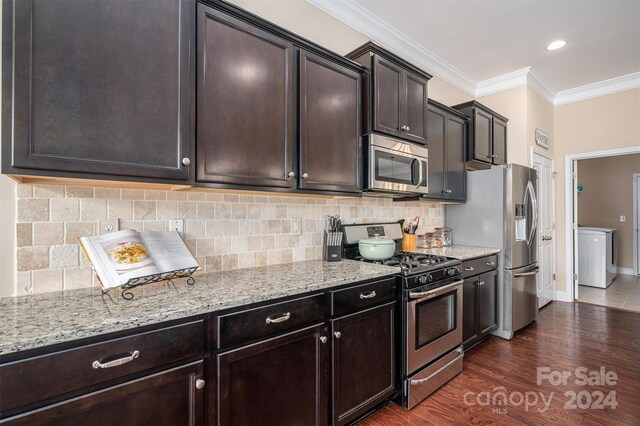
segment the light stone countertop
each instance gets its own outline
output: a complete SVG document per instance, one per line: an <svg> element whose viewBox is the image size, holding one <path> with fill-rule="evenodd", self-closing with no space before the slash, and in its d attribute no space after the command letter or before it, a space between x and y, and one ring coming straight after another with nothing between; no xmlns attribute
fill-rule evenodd
<svg viewBox="0 0 640 426"><path fill-rule="evenodd" d="M103 296L100 288L81 289L0 299L0 356L12 353L99 335L222 310L298 294L321 290L365 280L391 276L399 272L399 268L354 261L328 262L314 260L277 265L203 274L197 276L194 285L188 285L183 280L177 280L173 286L165 282L150 284L131 290L135 296L132 300L123 300L119 287L112 290Z"/></svg>
<svg viewBox="0 0 640 426"><path fill-rule="evenodd" d="M497 248L470 246L456 245L439 248L417 248L415 252L451 257L463 261L499 253L501 250Z"/></svg>

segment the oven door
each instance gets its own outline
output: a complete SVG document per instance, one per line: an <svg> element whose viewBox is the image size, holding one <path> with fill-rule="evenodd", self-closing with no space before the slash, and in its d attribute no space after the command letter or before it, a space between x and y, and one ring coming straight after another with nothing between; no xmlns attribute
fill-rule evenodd
<svg viewBox="0 0 640 426"><path fill-rule="evenodd" d="M423 147L392 139L373 135L369 147L369 189L383 192L417 194L428 193L428 150Z"/></svg>
<svg viewBox="0 0 640 426"><path fill-rule="evenodd" d="M406 341L407 357L407 376L462 344L462 289L463 280L457 278L453 281L433 290L423 291L416 289L408 291L406 329L407 337Z"/></svg>

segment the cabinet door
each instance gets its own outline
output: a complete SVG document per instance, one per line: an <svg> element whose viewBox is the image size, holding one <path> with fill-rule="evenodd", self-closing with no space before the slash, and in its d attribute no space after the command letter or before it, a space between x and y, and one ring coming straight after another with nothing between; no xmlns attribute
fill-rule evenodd
<svg viewBox="0 0 640 426"><path fill-rule="evenodd" d="M323 325L318 325L222 353L217 356L218 380L218 424L239 426L270 425L328 425L328 390L326 385L328 350L330 340ZM320 337L327 338L323 344Z"/></svg>
<svg viewBox="0 0 640 426"><path fill-rule="evenodd" d="M445 154L446 184L447 198L453 200L462 201L466 201L466 147L468 142L467 133L467 120L454 115L447 115L446 128L446 149Z"/></svg>
<svg viewBox="0 0 640 426"><path fill-rule="evenodd" d="M439 108L430 105L428 108L428 120L427 137L428 143L427 145L429 157L428 170L428 176L429 198L446 198L445 187L445 144L447 121L447 113Z"/></svg>
<svg viewBox="0 0 640 426"><path fill-rule="evenodd" d="M478 277L472 277L464 280L463 289L463 344L466 348L469 344L474 342L479 337L478 326L478 314L477 310L478 304L477 293Z"/></svg>
<svg viewBox="0 0 640 426"><path fill-rule="evenodd" d="M203 425L204 409L204 389L197 389L196 382L203 377L203 360L194 363L168 370L88 394L7 420L4 424L12 426L63 425L111 425L115 426L126 425L130 426L163 425Z"/></svg>
<svg viewBox="0 0 640 426"><path fill-rule="evenodd" d="M497 272L493 271L479 276L478 293L479 328L480 337L487 334L495 328L497 324Z"/></svg>
<svg viewBox="0 0 640 426"><path fill-rule="evenodd" d="M476 108L474 110L474 137L472 147L472 159L492 163L492 115L480 109Z"/></svg>
<svg viewBox="0 0 640 426"><path fill-rule="evenodd" d="M293 72L294 48L291 43L272 34L206 6L198 3L198 33L197 40L199 69L198 80L198 137L197 180L214 183L289 188L294 186L295 179L288 174L293 172L294 104L294 81Z"/></svg>
<svg viewBox="0 0 640 426"><path fill-rule="evenodd" d="M506 164L507 158L507 123L504 121L494 116L493 123L493 150L492 152L493 164Z"/></svg>
<svg viewBox="0 0 640 426"><path fill-rule="evenodd" d="M191 55L194 29L192 0L80 1L46 0L8 1L4 5L5 45L4 49L5 67L3 89L3 172L20 173L21 168L55 171L180 180L189 179L189 168L181 160L190 156L195 66L195 59Z"/></svg>
<svg viewBox="0 0 640 426"><path fill-rule="evenodd" d="M333 425L339 425L349 423L390 396L395 390L395 344L394 323L396 302L386 305L332 320L333 354Z"/></svg>
<svg viewBox="0 0 640 426"><path fill-rule="evenodd" d="M360 192L361 136L361 74L302 50L300 56L300 184L300 188L306 189L348 192Z"/></svg>
<svg viewBox="0 0 640 426"><path fill-rule="evenodd" d="M404 122L406 128L404 132L404 137L409 140L423 144L427 143L427 87L428 81L412 73L405 72L405 83Z"/></svg>
<svg viewBox="0 0 640 426"><path fill-rule="evenodd" d="M381 132L397 136L404 136L400 126L404 126L402 114L404 99L404 71L398 66L376 55L373 57L373 104L373 127L375 131Z"/></svg>

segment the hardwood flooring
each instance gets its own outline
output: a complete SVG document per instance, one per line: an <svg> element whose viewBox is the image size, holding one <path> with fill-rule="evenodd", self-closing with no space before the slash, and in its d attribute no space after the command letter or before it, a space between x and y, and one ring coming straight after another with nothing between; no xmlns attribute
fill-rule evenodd
<svg viewBox="0 0 640 426"><path fill-rule="evenodd" d="M640 314L590 304L553 302L540 311L538 320L520 332L510 341L494 337L467 352L464 361L464 371L409 412L393 403L360 422L359 426L468 424L533 425L640 425ZM616 385L581 385L575 370L583 366L589 371L611 370L617 374ZM555 385L548 380L537 383L537 367L547 367L553 372L571 372L565 383ZM601 394L606 397L613 390L618 407L596 408L592 406ZM571 401L569 394L575 392L579 397L573 410L564 405ZM508 395L507 405L501 405L502 399L494 397L502 391ZM541 392L550 403L547 410L541 398ZM521 395L532 403L528 408L521 400ZM538 402L533 405L535 394Z"/></svg>

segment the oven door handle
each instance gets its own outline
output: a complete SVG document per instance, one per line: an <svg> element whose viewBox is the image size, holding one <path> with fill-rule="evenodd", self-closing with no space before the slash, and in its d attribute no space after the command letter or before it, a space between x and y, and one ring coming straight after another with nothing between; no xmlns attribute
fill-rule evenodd
<svg viewBox="0 0 640 426"><path fill-rule="evenodd" d="M423 383L427 382L450 366L456 362L460 359L464 357L464 352L462 348L455 349L460 354L458 356L443 366L427 377L423 379L410 380L410 385L419 385Z"/></svg>
<svg viewBox="0 0 640 426"><path fill-rule="evenodd" d="M460 279L462 280L455 281L455 282L433 290L422 292L409 292L409 299L426 299L434 297L444 293L459 285L463 284L464 280Z"/></svg>

